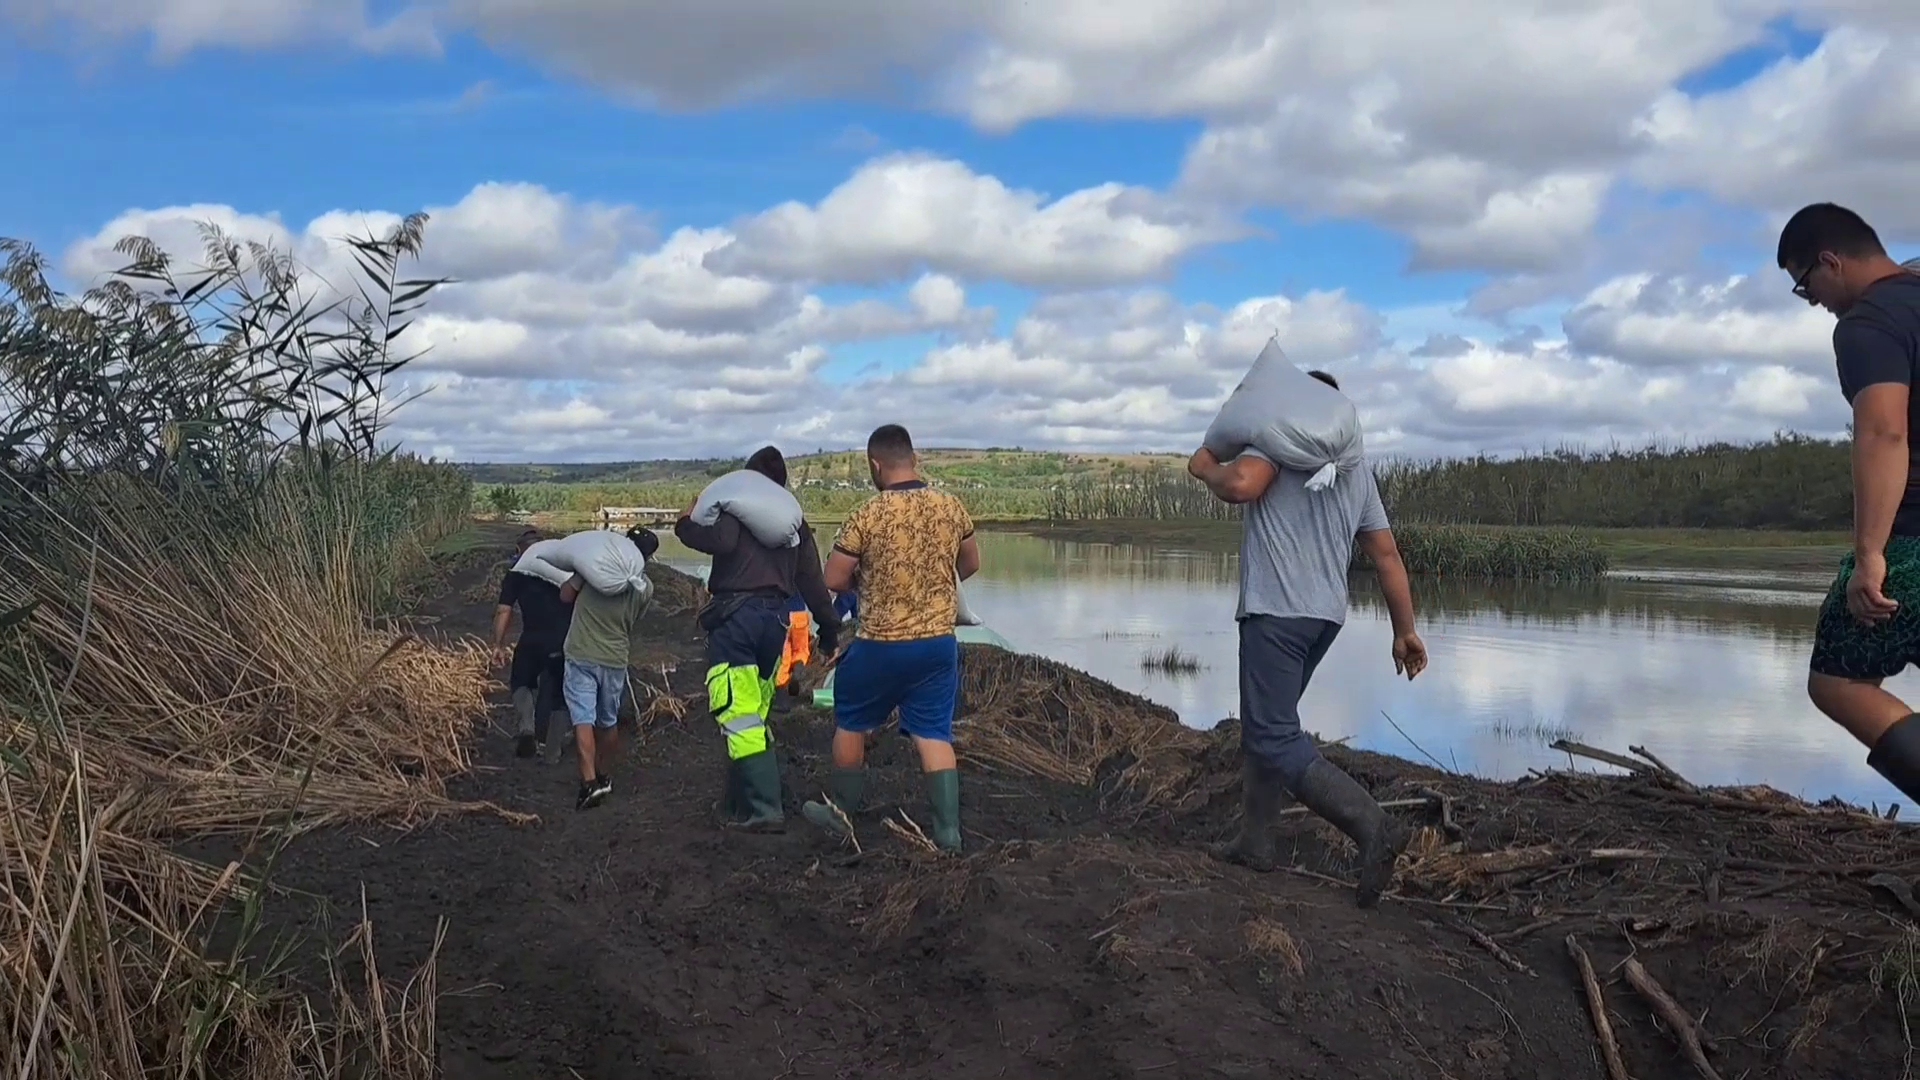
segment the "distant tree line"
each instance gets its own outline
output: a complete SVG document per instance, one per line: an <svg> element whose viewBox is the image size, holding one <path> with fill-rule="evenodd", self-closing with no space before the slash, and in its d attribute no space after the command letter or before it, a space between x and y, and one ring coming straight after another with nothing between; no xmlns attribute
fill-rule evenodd
<svg viewBox="0 0 1920 1080"><path fill-rule="evenodd" d="M1396 519L1428 523L1626 528L1687 528L1843 530L1852 526L1850 442L1784 434L1765 442L1589 452L1565 451L1501 460L1482 457L1421 462L1384 462L1375 467L1383 497Z"/></svg>

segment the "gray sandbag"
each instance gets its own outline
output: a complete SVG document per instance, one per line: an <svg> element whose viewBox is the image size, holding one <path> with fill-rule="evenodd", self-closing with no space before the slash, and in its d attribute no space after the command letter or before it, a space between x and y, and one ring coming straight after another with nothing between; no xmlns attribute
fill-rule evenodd
<svg viewBox="0 0 1920 1080"><path fill-rule="evenodd" d="M1209 427L1201 443L1221 461L1230 461L1251 446L1272 460L1278 467L1312 474L1305 487L1320 491L1333 483L1337 475L1364 467L1364 445L1356 408L1344 394L1307 374L1287 358L1275 338L1268 341Z"/></svg>
<svg viewBox="0 0 1920 1080"><path fill-rule="evenodd" d="M619 595L632 588L651 596L652 583L645 573L646 559L634 542L623 534L604 530L584 530L562 538L540 541L530 546L513 568L515 572L530 573L562 585L574 574L581 576L588 587L603 594ZM555 581L555 572L562 575Z"/></svg>
<svg viewBox="0 0 1920 1080"><path fill-rule="evenodd" d="M695 525L712 526L723 512L731 514L763 545L774 548L786 548L799 546L804 512L796 498L784 487L759 472L742 468L725 474L710 483L699 496L689 518Z"/></svg>

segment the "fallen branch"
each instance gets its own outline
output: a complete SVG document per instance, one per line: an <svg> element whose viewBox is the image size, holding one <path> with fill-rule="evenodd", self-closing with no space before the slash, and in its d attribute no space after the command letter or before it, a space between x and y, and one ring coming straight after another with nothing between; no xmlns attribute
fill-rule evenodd
<svg viewBox="0 0 1920 1080"><path fill-rule="evenodd" d="M1690 1062L1703 1080L1723 1080L1707 1059L1699 1028L1692 1019L1636 959L1630 958L1624 962L1623 971L1626 979L1667 1026Z"/></svg>
<svg viewBox="0 0 1920 1080"><path fill-rule="evenodd" d="M1654 767L1630 757L1592 747L1565 739L1557 739L1548 746L1574 756L1582 757L1612 765L1637 775L1644 775L1649 772L1653 771Z"/></svg>
<svg viewBox="0 0 1920 1080"><path fill-rule="evenodd" d="M1602 992L1589 957L1573 934L1565 938L1565 944L1579 972L1586 1002L1605 1064L1609 1080L1630 1080L1614 1035Z"/></svg>
<svg viewBox="0 0 1920 1080"><path fill-rule="evenodd" d="M1432 805L1432 800L1427 797L1392 800L1377 803L1381 808L1387 810L1409 808L1427 807ZM1302 816L1312 813L1310 809L1303 805L1296 805L1282 810L1278 816L1284 817L1295 816Z"/></svg>
<svg viewBox="0 0 1920 1080"><path fill-rule="evenodd" d="M1488 952L1503 964L1513 970L1531 977L1538 977L1538 973L1489 936L1477 928L1464 922L1458 922L1457 926L1468 938Z"/></svg>
<svg viewBox="0 0 1920 1080"><path fill-rule="evenodd" d="M1464 836L1463 830L1455 823L1452 811L1452 801L1450 797L1434 789L1422 787L1417 792L1438 807L1441 821L1442 832L1450 840L1461 840Z"/></svg>
<svg viewBox="0 0 1920 1080"><path fill-rule="evenodd" d="M1691 791L1697 790L1696 786L1682 776L1650 751L1641 746L1630 745L1628 749L1633 754L1644 759L1652 764L1668 779L1684 790Z"/></svg>

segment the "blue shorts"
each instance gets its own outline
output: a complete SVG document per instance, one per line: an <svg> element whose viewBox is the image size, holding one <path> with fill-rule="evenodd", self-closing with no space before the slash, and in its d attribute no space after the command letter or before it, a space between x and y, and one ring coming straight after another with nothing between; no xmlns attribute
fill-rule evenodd
<svg viewBox="0 0 1920 1080"><path fill-rule="evenodd" d="M956 636L946 636L900 642L880 642L858 638L849 646L834 675L835 718L838 729L864 734L880 728L898 707L903 733L916 738L951 743L959 696L959 646Z"/></svg>
<svg viewBox="0 0 1920 1080"><path fill-rule="evenodd" d="M568 659L565 664L563 694L573 726L592 726L603 729L615 728L627 686L628 669Z"/></svg>

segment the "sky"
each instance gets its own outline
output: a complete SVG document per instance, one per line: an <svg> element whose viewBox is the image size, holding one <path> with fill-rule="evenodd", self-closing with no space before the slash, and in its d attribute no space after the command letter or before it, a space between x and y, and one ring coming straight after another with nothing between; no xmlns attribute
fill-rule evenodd
<svg viewBox="0 0 1920 1080"><path fill-rule="evenodd" d="M0 0L0 230L45 252L65 289L84 291L124 262L113 243L138 233L193 261L201 222L289 249L332 281L343 275L342 240L429 213L420 273L452 277L418 320L390 436L418 453L463 460L574 461L741 455L770 440L792 453L857 446L878 423L906 423L919 445L1188 451L1269 336L1299 363L1332 371L1359 407L1370 454L1427 457L1840 433L1848 418L1832 374L1831 317L1795 299L1772 257L1779 224L1805 202L1834 200L1864 213L1899 259L1920 248L1920 7L1907 0L1458 0L1454 3L1215 0L885 0L432 0Z"/></svg>

